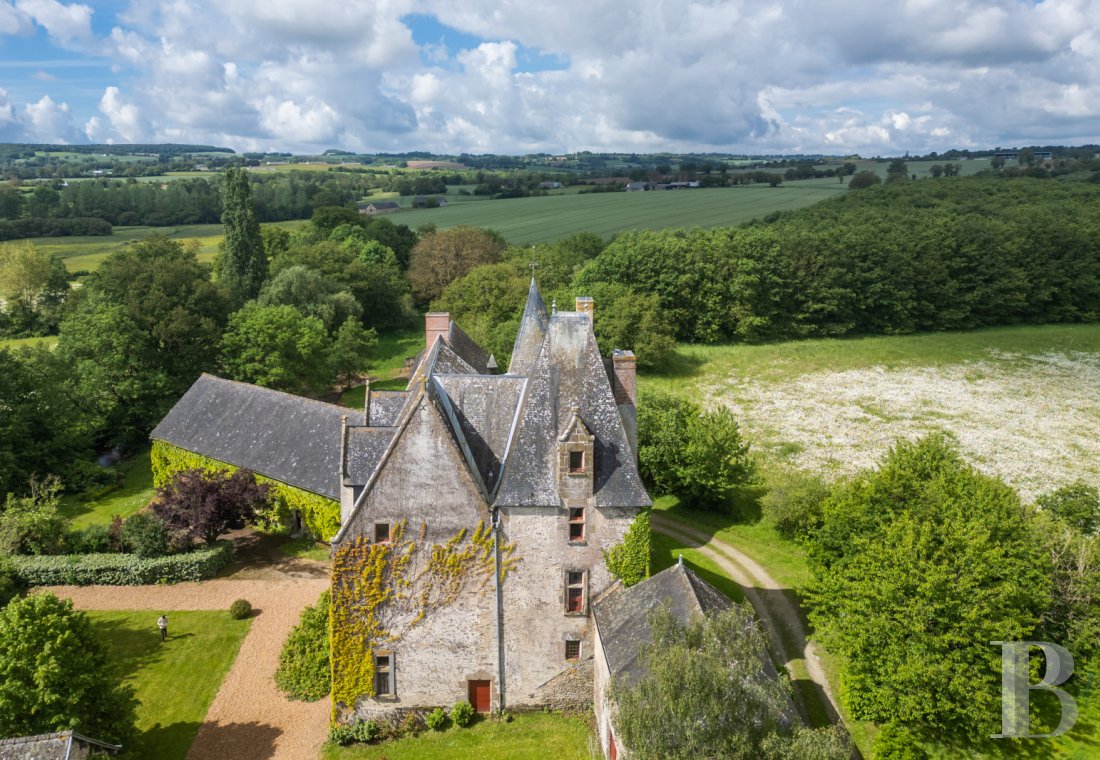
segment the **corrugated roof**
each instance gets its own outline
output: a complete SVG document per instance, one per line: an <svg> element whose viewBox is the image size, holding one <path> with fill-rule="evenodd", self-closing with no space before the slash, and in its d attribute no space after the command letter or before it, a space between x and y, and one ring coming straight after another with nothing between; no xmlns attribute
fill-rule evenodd
<svg viewBox="0 0 1100 760"><path fill-rule="evenodd" d="M151 438L236 466L250 469L262 475L298 488L333 499L339 498L340 446L340 418L345 415L352 426L365 424L362 412L269 389L203 374L152 431Z"/></svg>

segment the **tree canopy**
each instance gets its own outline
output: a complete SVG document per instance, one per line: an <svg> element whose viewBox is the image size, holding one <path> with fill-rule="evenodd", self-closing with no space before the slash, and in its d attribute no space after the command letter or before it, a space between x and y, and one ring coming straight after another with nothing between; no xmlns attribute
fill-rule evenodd
<svg viewBox="0 0 1100 760"><path fill-rule="evenodd" d="M234 304L239 305L258 294L267 276L268 264L259 223L252 202L248 177L243 169L231 167L226 170L224 182L222 219L225 231L220 268L220 281L229 293Z"/></svg>

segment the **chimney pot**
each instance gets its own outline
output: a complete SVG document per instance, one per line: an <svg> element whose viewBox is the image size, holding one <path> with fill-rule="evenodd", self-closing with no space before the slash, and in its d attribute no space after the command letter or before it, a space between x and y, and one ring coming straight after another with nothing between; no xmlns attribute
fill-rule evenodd
<svg viewBox="0 0 1100 760"><path fill-rule="evenodd" d="M578 296L576 299L576 311L587 314L591 322L594 322L594 302L593 298L585 296Z"/></svg>

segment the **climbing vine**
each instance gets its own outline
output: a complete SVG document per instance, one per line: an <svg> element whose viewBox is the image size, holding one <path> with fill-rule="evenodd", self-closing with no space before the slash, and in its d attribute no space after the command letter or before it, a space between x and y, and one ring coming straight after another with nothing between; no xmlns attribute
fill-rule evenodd
<svg viewBox="0 0 1100 760"><path fill-rule="evenodd" d="M605 564L612 574L622 580L624 586L631 586L649 577L650 573L650 510L643 510L638 514L625 535L623 542L604 553Z"/></svg>
<svg viewBox="0 0 1100 760"><path fill-rule="evenodd" d="M340 508L337 502L257 474L256 480L271 485L275 496L273 507L260 515L259 528L272 532L284 531L290 524L292 513L298 511L306 527L314 537L328 541L338 532L340 525ZM238 467L159 441L154 441L151 454L154 485L158 487L168 481L175 472L186 469L232 472Z"/></svg>
<svg viewBox="0 0 1100 760"><path fill-rule="evenodd" d="M481 589L492 582L494 563L494 542L491 528L480 521L471 535L464 527L442 544L432 544L425 553L416 551L426 541L427 525L422 523L416 541L407 536L407 523L403 520L392 527L390 542L372 543L362 535L339 546L334 553L332 572L332 601L330 622L333 708L335 718L342 707L353 707L358 698L374 696L374 654L398 641L433 612L454 603L462 592L475 584ZM501 544L501 583L517 563L514 544Z"/></svg>

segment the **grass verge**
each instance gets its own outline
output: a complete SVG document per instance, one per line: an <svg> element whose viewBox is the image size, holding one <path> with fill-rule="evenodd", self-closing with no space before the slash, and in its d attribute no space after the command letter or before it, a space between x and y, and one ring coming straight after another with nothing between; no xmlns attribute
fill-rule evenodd
<svg viewBox="0 0 1100 760"><path fill-rule="evenodd" d="M97 631L108 644L111 658L124 682L134 687L140 703L137 713L138 737L124 755L133 759L183 760L251 625L251 620L233 621L225 611L186 611L169 613L171 638L162 644L156 625L159 610L137 611L93 611L88 613Z"/></svg>
<svg viewBox="0 0 1100 760"><path fill-rule="evenodd" d="M513 760L517 758L552 758L556 760L588 760L598 756L590 715L569 715L550 713L522 713L514 716L513 721L506 723L482 718L467 728L450 728L441 732L427 731L419 735L373 745L357 745L346 747L326 745L322 753L323 760L449 760Z"/></svg>

